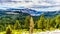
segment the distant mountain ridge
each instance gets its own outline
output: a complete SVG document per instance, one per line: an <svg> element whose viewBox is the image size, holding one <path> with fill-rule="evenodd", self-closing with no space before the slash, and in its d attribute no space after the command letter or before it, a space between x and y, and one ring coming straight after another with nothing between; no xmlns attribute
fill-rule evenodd
<svg viewBox="0 0 60 34"><path fill-rule="evenodd" d="M13 8L15 9L9 8L11 9L6 9L10 11L20 12L27 13L33 16L39 16L43 13L42 12L38 12L38 11L26 8L20 9Z"/></svg>
<svg viewBox="0 0 60 34"><path fill-rule="evenodd" d="M23 13L27 13L33 16L41 16L39 15L44 14L46 16L52 16L60 14L60 11L48 11L44 12L42 11L38 11L26 8L20 9L14 8L10 8L6 10L0 10L0 14L5 14L9 12L13 12L13 14L19 13L18 14L21 12Z"/></svg>

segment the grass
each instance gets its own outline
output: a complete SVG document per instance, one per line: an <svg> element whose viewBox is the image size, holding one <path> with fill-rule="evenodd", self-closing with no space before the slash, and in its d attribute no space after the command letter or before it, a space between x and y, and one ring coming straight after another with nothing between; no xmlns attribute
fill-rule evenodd
<svg viewBox="0 0 60 34"><path fill-rule="evenodd" d="M30 32L25 29L21 30L23 29L19 30L12 30L12 34L30 34L28 33ZM36 32L41 32L41 30L34 29L34 31L33 29L34 34L36 34ZM0 34L6 34L6 31L2 31L4 32L0 32Z"/></svg>
<svg viewBox="0 0 60 34"><path fill-rule="evenodd" d="M27 29L22 29L20 30L12 30L12 34L29 34L29 30L28 32ZM46 32L46 30L42 31L41 29L34 29L33 32L35 34L42 32ZM0 32L0 34L6 34L6 31L2 31L4 32ZM52 30L54 29L52 28L51 28Z"/></svg>

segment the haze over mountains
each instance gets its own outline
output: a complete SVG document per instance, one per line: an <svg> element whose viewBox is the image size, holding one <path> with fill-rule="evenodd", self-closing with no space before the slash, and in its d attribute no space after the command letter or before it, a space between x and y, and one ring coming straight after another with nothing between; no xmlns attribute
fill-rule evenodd
<svg viewBox="0 0 60 34"><path fill-rule="evenodd" d="M37 14L39 15L42 14L42 12L44 13L44 12L47 12L48 13L49 12L59 11L57 13L60 12L60 0L0 0L0 9L7 11L9 9L10 12L11 8L15 10L19 9L19 10L22 10L22 12L24 11L24 12L26 12L32 15L37 15ZM23 8L24 10L21 9ZM26 8L28 8L27 10ZM1 10L0 11L1 11ZM26 10L26 11L25 11ZM28 10L28 11L27 11ZM40 12L41 12L41 13Z"/></svg>
<svg viewBox="0 0 60 34"><path fill-rule="evenodd" d="M10 14L14 15L15 14L16 15L17 13L17 15L21 13L30 14L32 16L39 16L43 14L46 16L52 16L59 15L60 13L60 11L48 11L46 12L42 11L38 11L27 8L15 9L17 8L11 8L4 10L0 10L0 14L4 14L2 15L6 14L4 15L9 14L10 16Z"/></svg>

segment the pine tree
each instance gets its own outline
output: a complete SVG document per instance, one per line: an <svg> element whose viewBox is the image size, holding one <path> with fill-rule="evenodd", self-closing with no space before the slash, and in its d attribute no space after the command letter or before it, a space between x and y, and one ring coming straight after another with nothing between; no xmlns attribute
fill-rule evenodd
<svg viewBox="0 0 60 34"><path fill-rule="evenodd" d="M56 28L56 25L55 18L51 19L50 20L50 27Z"/></svg>
<svg viewBox="0 0 60 34"><path fill-rule="evenodd" d="M55 23L56 21L56 28L59 24L60 27L60 16L59 14L56 18Z"/></svg>
<svg viewBox="0 0 60 34"><path fill-rule="evenodd" d="M14 25L14 29L20 29L21 27L21 23L20 25L19 20L16 20L16 23Z"/></svg>
<svg viewBox="0 0 60 34"><path fill-rule="evenodd" d="M29 17L28 15L25 19L24 24L24 28L29 29Z"/></svg>
<svg viewBox="0 0 60 34"><path fill-rule="evenodd" d="M3 31L4 31L4 26L0 24L0 32Z"/></svg>
<svg viewBox="0 0 60 34"><path fill-rule="evenodd" d="M6 32L6 34L11 34L12 31L11 31L9 27Z"/></svg>
<svg viewBox="0 0 60 34"><path fill-rule="evenodd" d="M47 18L47 30L50 30L50 26L51 28L50 23L50 18Z"/></svg>
<svg viewBox="0 0 60 34"><path fill-rule="evenodd" d="M44 15L41 15L39 21L38 19L37 26L38 28L43 30L45 28L44 24L45 20Z"/></svg>
<svg viewBox="0 0 60 34"><path fill-rule="evenodd" d="M6 34L12 34L11 26L9 24L6 31Z"/></svg>

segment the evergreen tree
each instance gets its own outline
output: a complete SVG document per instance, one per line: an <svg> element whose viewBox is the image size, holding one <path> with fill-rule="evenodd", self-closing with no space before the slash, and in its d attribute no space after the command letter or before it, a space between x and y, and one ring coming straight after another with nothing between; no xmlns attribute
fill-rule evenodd
<svg viewBox="0 0 60 34"><path fill-rule="evenodd" d="M16 20L16 23L14 25L14 29L20 29L21 27L21 23L20 25L19 20Z"/></svg>
<svg viewBox="0 0 60 34"><path fill-rule="evenodd" d="M41 16L37 23L37 27L43 30L45 27L44 25L45 21L44 15L41 15Z"/></svg>
<svg viewBox="0 0 60 34"><path fill-rule="evenodd" d="M50 20L50 26L54 28L55 28L56 22L55 23L55 18L51 19Z"/></svg>
<svg viewBox="0 0 60 34"><path fill-rule="evenodd" d="M49 18L47 18L47 30L51 30L50 29L51 26L49 25L51 25L50 22L51 19Z"/></svg>
<svg viewBox="0 0 60 34"><path fill-rule="evenodd" d="M27 16L24 21L24 28L29 29L29 16Z"/></svg>
<svg viewBox="0 0 60 34"><path fill-rule="evenodd" d="M0 24L0 32L3 31L4 31L4 26Z"/></svg>
<svg viewBox="0 0 60 34"><path fill-rule="evenodd" d="M6 31L6 34L12 34L11 26L9 24Z"/></svg>
<svg viewBox="0 0 60 34"><path fill-rule="evenodd" d="M60 27L60 15L59 15L57 16L56 17L56 21L55 19L57 29L59 24Z"/></svg>

